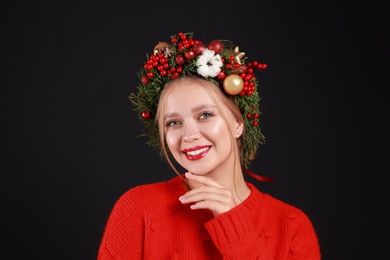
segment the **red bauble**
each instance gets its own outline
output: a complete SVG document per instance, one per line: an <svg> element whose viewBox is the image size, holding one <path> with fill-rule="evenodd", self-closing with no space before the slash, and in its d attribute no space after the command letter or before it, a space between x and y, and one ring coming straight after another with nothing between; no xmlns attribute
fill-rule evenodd
<svg viewBox="0 0 390 260"><path fill-rule="evenodd" d="M192 60L195 56L195 52L192 50L187 50L185 53L185 58L188 60Z"/></svg>
<svg viewBox="0 0 390 260"><path fill-rule="evenodd" d="M142 111L142 118L145 119L149 119L150 117L150 113L148 111L144 111L143 113Z"/></svg>
<svg viewBox="0 0 390 260"><path fill-rule="evenodd" d="M178 54L175 59L176 64L179 65L179 66L184 64L185 62L185 58L182 54Z"/></svg>
<svg viewBox="0 0 390 260"><path fill-rule="evenodd" d="M195 43L193 47L193 51L194 51L196 55L200 55L203 51L206 48L204 44L200 43Z"/></svg>
<svg viewBox="0 0 390 260"><path fill-rule="evenodd" d="M216 54L220 53L224 48L224 47L223 43L219 40L214 40L210 42L208 46L208 49L213 50L215 53Z"/></svg>

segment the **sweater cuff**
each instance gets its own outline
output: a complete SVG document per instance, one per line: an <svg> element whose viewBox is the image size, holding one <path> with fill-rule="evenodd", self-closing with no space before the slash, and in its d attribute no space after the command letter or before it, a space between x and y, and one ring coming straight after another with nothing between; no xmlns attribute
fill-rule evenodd
<svg viewBox="0 0 390 260"><path fill-rule="evenodd" d="M255 219L258 219L254 215L253 209L260 205L253 205L249 202L245 202L227 212L220 215L205 223L205 227L215 244L219 247L228 244L245 243L245 241L251 241L255 237L259 235L255 232L259 230L257 226L261 223L255 223Z"/></svg>

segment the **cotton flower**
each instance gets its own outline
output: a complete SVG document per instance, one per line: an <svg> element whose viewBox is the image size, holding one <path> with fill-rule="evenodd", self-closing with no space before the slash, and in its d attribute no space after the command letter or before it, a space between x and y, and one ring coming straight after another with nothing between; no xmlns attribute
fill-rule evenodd
<svg viewBox="0 0 390 260"><path fill-rule="evenodd" d="M219 54L215 55L214 56L215 52L213 50L205 49L199 57L196 64L197 68L197 73L202 76L206 78L208 77L212 77L212 78L216 77L221 70L221 68L223 64L222 60Z"/></svg>

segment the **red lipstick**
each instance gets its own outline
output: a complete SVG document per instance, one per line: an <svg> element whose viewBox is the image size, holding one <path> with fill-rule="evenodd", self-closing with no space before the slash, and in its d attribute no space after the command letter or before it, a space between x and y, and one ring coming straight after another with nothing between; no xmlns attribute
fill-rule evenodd
<svg viewBox="0 0 390 260"><path fill-rule="evenodd" d="M201 158L205 157L210 150L211 147L209 146L198 146L187 149L183 149L183 152L187 158L187 159L192 161L201 159Z"/></svg>

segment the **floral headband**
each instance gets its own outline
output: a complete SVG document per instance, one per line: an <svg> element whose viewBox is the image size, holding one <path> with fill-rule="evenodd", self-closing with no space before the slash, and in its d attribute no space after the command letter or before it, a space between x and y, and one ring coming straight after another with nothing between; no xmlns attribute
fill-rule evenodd
<svg viewBox="0 0 390 260"><path fill-rule="evenodd" d="M148 145L161 150L161 146L158 129L155 124L155 117L160 95L165 84L171 80L188 75L198 75L220 86L224 92L231 96L243 113L245 130L242 144L241 163L246 169L251 159L255 156L259 145L264 143L265 137L261 132L259 126L260 112L258 107L260 99L258 91L258 82L254 74L255 69L261 70L266 69L268 65L255 61L246 63L245 53L240 51L238 46L234 46L230 40L214 40L206 45L199 40L193 39L193 33L181 33L171 36L170 42L159 42L155 47L152 55L147 56L147 61L137 74L140 81L137 93L132 93L128 96L145 127L141 136L149 137Z"/></svg>

